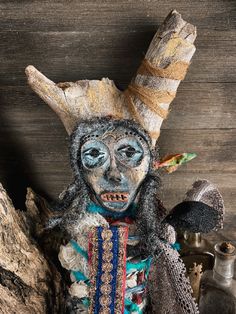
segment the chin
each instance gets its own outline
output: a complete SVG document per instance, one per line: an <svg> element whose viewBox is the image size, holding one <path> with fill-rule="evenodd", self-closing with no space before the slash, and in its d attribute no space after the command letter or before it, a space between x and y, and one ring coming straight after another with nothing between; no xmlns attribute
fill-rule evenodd
<svg viewBox="0 0 236 314"><path fill-rule="evenodd" d="M130 205L130 203L124 202L106 202L102 201L101 204L103 207L111 211L118 212L123 212L128 209L128 208Z"/></svg>

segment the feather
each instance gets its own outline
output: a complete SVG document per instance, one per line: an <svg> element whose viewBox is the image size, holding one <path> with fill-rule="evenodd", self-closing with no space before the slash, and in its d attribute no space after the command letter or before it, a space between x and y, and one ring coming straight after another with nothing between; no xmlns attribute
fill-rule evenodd
<svg viewBox="0 0 236 314"><path fill-rule="evenodd" d="M154 161L154 168L157 169L163 168L165 169L167 173L171 173L175 171L182 165L190 161L196 157L197 155L194 153L183 153L181 154L169 155L163 158L160 162L158 161Z"/></svg>

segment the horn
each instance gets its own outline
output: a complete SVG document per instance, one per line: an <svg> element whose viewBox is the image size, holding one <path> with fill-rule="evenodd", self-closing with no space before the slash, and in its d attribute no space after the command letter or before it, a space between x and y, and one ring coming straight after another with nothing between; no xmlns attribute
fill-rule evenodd
<svg viewBox="0 0 236 314"><path fill-rule="evenodd" d="M55 112L59 117L63 123L66 129L68 134L71 134L76 124L83 119L89 119L95 117L111 116L117 119L126 119L131 117L124 105L124 96L122 92L117 89L113 81L106 78L99 80L83 80L75 82L66 82L57 84L50 80L34 67L30 64L26 69L26 74L28 78L28 82L31 87Z"/></svg>
<svg viewBox="0 0 236 314"><path fill-rule="evenodd" d="M150 45L143 61L136 74L125 92L126 95L127 105L134 116L150 134L154 145L159 136L161 127L163 120L167 118L169 106L175 97L177 89L182 79L184 79L192 57L196 49L193 43L196 38L196 28L182 19L181 15L174 9L167 17L164 22L155 35Z"/></svg>
<svg viewBox="0 0 236 314"><path fill-rule="evenodd" d="M28 82L32 89L51 107L51 109L55 111L62 121L68 133L70 133L72 128L73 128L73 124L70 117L70 109L67 105L66 97L62 89L57 86L54 82L50 80L40 72L33 66L29 65L25 71L28 78Z"/></svg>
<svg viewBox="0 0 236 314"><path fill-rule="evenodd" d="M149 133L152 139L154 146L159 135L162 122L167 116L170 103L174 98L180 82L185 76L191 59L195 51L195 47L193 43L196 37L196 28L182 19L180 14L174 10L169 14L164 22L155 35L146 54L145 58L142 63L127 89L123 92L117 89L113 81L106 78L99 80L83 80L75 82L54 83L32 66L26 67L26 74L28 78L28 82L32 89L55 111L62 121L68 133L72 132L76 124L82 119L89 119L95 117L112 116L118 119L128 119L132 118L141 124Z"/></svg>

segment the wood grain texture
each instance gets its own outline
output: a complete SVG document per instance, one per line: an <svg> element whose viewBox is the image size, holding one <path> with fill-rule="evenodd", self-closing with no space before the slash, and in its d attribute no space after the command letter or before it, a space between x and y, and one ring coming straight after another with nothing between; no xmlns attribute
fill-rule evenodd
<svg viewBox="0 0 236 314"><path fill-rule="evenodd" d="M5 31L1 31L0 54L1 61L0 68L1 74L0 81L1 85L24 85L26 81L24 70L27 65L32 64L54 82L73 81L84 79L100 79L104 76L114 80L118 87L125 88L136 71L144 55L161 19L158 19L156 26L151 29L147 29L145 24L142 30L131 31L127 29L123 31L114 29L113 31L109 30L109 26L103 31L97 28L92 31L57 32ZM198 36L196 42L197 51L195 55L184 82L236 82L235 75L235 58L236 38L231 29L229 39L227 37L227 31L222 32L202 30L198 30Z"/></svg>
<svg viewBox="0 0 236 314"><path fill-rule="evenodd" d="M36 196L31 192L28 193L27 204L27 213L16 211L6 192L0 184L0 255L0 291L1 295L0 302L0 310L1 314L15 313L24 314L28 314L61 313L61 303L62 293L61 276L53 265L46 258L38 244L36 244L36 224L42 224L40 219L39 210L35 203Z"/></svg>
<svg viewBox="0 0 236 314"><path fill-rule="evenodd" d="M235 128L236 114L235 106L236 92L235 83L194 83L184 82L180 86L176 98L171 105L171 111L168 117L163 123L162 130L167 129L230 129ZM39 131L51 126L50 133L55 133L63 134L62 124L57 117L39 97L27 86L0 86L0 110L1 128L8 128L10 119L12 129L16 129L22 132Z"/></svg>
<svg viewBox="0 0 236 314"><path fill-rule="evenodd" d="M190 151L196 152L199 157L172 175L164 175L162 194L166 204L170 207L181 200L186 190L196 178L207 178L218 184L226 203L226 210L234 211L236 179L235 158L235 130L236 112L235 108L236 90L236 57L235 53L236 37L236 3L232 0L213 0L188 1L184 0L116 1L74 1L41 1L1 1L0 83L0 178L18 208L24 203L26 186L30 186L51 198L55 198L71 180L71 173L69 165L67 147L67 136L60 121L27 86L24 68L29 64L33 64L48 77L56 82L89 79L99 79L106 76L114 80L118 87L125 88L136 71L157 28L171 9L176 8L187 21L197 26L198 32L196 43L197 50L186 78L181 84L176 98L172 104L169 117L163 124L160 145L162 154Z"/></svg>
<svg viewBox="0 0 236 314"><path fill-rule="evenodd" d="M96 0L83 0L79 1L73 0L68 1L46 0L26 1L9 0L1 3L2 17L1 22L4 28L9 28L10 30L23 31L21 30L32 31L63 31L89 30L100 29L111 29L113 27L117 29L143 29L144 25L156 25L162 21L170 11L174 8L183 14L187 20L191 20L193 24L198 24L200 28L219 30L228 30L236 24L235 15L236 8L234 0L215 0L183 1L174 0L164 1L151 0L147 1L143 0L134 1L120 0L122 1ZM92 23L88 23L89 19Z"/></svg>
<svg viewBox="0 0 236 314"><path fill-rule="evenodd" d="M117 119L132 119L137 122L149 133L152 140L152 147L154 147L160 134L160 130L163 120L167 117L169 110L169 106L175 97L180 82L184 79L196 49L194 42L196 38L196 27L182 19L181 15L176 10L172 10L158 29L150 44L140 67L125 91L121 91L115 86L114 81L104 77L100 80L81 80L74 82L62 82L57 84L48 78L41 72L32 65L28 65L25 70L29 85L36 94L58 115L64 126L68 134L72 134L77 123L84 119L91 119L95 117L99 117L112 116Z"/></svg>

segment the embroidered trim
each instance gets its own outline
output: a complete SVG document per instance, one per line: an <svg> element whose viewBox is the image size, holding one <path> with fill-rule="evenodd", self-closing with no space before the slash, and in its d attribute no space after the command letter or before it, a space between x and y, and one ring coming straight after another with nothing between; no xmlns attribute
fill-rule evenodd
<svg viewBox="0 0 236 314"><path fill-rule="evenodd" d="M116 312L114 313L124 313L124 300L126 284L126 248L128 237L128 229L127 227L123 228L120 227L118 230L119 234L119 240L120 245L119 246L118 259L119 263L118 264L117 277L118 281L116 295Z"/></svg>
<svg viewBox="0 0 236 314"><path fill-rule="evenodd" d="M92 228L92 230L89 237L89 255L90 277L90 287L89 292L90 306L88 312L89 313L91 314L94 313L95 303L96 283L97 268L98 262L97 256L98 248L98 241L97 232L96 228Z"/></svg>
<svg viewBox="0 0 236 314"><path fill-rule="evenodd" d="M90 292L90 298L91 302L90 304L89 313L100 314L98 313L107 314L122 314L124 311L124 297L125 289L126 269L125 265L126 261L126 246L128 235L128 227L121 227L113 226L109 228L105 227L94 227L91 233L89 248L89 257L91 285Z"/></svg>
<svg viewBox="0 0 236 314"><path fill-rule="evenodd" d="M114 235L112 231L108 229L103 229L102 231L100 227L98 229L99 251L99 265L101 268L104 275L111 275L111 280L108 282L102 278L102 274L99 279L100 283L101 284L97 285L97 290L101 289L100 290L100 295L99 300L100 306L97 304L98 308L101 309L101 313L114 313L114 295L116 279L116 271L117 265L116 254L118 254L117 249L117 243L113 240ZM117 233L114 237L117 238ZM114 229L115 233L118 231ZM99 293L96 294L99 295Z"/></svg>

